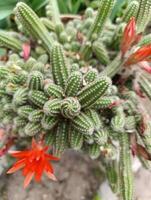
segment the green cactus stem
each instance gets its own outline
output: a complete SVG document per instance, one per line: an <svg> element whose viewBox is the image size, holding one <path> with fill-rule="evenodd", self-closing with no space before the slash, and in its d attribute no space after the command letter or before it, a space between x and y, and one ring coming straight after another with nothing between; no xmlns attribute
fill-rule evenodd
<svg viewBox="0 0 151 200"><path fill-rule="evenodd" d="M145 29L150 20L151 14L151 1L149 0L140 0L139 5L140 3L138 12L137 17L137 29L138 33L140 33L144 32Z"/></svg>
<svg viewBox="0 0 151 200"><path fill-rule="evenodd" d="M131 17L135 17L136 18L139 8L139 2L135 0L134 0L130 2L125 11L123 16L122 17L122 21L128 23L131 18Z"/></svg>
<svg viewBox="0 0 151 200"><path fill-rule="evenodd" d="M123 200L132 200L133 198L133 176L132 169L131 158L130 145L129 138L128 134L124 133L121 133L120 140L120 144L121 148L120 155L119 167L120 173L120 190L121 196Z"/></svg>
<svg viewBox="0 0 151 200"><path fill-rule="evenodd" d="M84 108L88 107L87 108L91 106L102 96L103 96L103 95L106 91L110 85L111 83L110 79L106 77L102 77L98 79L99 80L94 81L83 88L78 94L78 96L77 96L80 103L83 108Z"/></svg>
<svg viewBox="0 0 151 200"><path fill-rule="evenodd" d="M41 22L39 18L34 12L31 8L22 2L19 2L16 7L15 9L15 13L19 22L22 24L25 29L27 29L30 34L36 39L38 39L42 41L42 43L48 52L48 54L51 50L53 42L51 39L47 30L43 23Z"/></svg>
<svg viewBox="0 0 151 200"><path fill-rule="evenodd" d="M119 74L119 72L121 69L123 63L123 59L121 59L121 53L119 53L115 59L103 70L104 71L100 73L103 75L107 75L105 76L114 77L118 72Z"/></svg>
<svg viewBox="0 0 151 200"><path fill-rule="evenodd" d="M85 57L85 59L89 58L89 53L91 50L91 42L98 38L98 37L101 33L103 30L105 24L107 20L107 19L109 16L113 7L115 1L113 0L104 0L100 1L99 7L97 15L93 24L91 25L90 30L88 33L88 35L86 43L81 49L81 53L84 59Z"/></svg>
<svg viewBox="0 0 151 200"><path fill-rule="evenodd" d="M5 48L13 50L17 52L21 52L22 48L22 43L18 40L10 35L6 32L2 31L0 31L0 45L1 47L5 47Z"/></svg>
<svg viewBox="0 0 151 200"><path fill-rule="evenodd" d="M55 44L54 46L53 44L52 53L52 71L55 83L63 88L65 88L66 82L68 78L69 74L68 64L67 63L64 53L63 49L60 44Z"/></svg>
<svg viewBox="0 0 151 200"><path fill-rule="evenodd" d="M95 55L100 62L105 65L109 64L110 61L109 56L107 50L103 44L101 42L95 41L92 45L92 50Z"/></svg>

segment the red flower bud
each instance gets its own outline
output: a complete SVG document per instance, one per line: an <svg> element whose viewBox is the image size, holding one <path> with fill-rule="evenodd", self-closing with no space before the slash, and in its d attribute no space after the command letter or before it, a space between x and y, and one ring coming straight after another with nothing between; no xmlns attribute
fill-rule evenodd
<svg viewBox="0 0 151 200"><path fill-rule="evenodd" d="M123 56L127 51L128 50L129 50L136 38L136 26L135 19L136 18L132 17L126 26L124 30L123 39L122 37L121 46L121 50Z"/></svg>

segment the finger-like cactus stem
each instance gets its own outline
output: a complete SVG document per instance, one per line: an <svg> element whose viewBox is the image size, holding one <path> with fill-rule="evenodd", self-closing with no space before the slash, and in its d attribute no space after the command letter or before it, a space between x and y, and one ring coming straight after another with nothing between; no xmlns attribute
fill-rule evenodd
<svg viewBox="0 0 151 200"><path fill-rule="evenodd" d="M94 133L94 139L97 144L102 145L106 144L108 139L108 132L107 128L104 127Z"/></svg>
<svg viewBox="0 0 151 200"><path fill-rule="evenodd" d="M94 128L93 124L91 120L86 114L82 113L81 112L78 116L73 119L72 124L75 129L80 132L84 134L92 135L94 130Z"/></svg>
<svg viewBox="0 0 151 200"><path fill-rule="evenodd" d="M52 22L48 19L44 17L40 18L41 21L46 27L48 29L51 31L55 31L55 27L53 22Z"/></svg>
<svg viewBox="0 0 151 200"><path fill-rule="evenodd" d="M83 134L75 130L71 130L70 137L70 144L71 148L75 149L76 150L80 150L82 148L83 144L84 138Z"/></svg>
<svg viewBox="0 0 151 200"><path fill-rule="evenodd" d="M99 130L101 126L102 127L103 126L103 122L101 120L99 114L94 110L90 109L86 111L86 113L91 119L94 125L95 129L95 130Z"/></svg>
<svg viewBox="0 0 151 200"><path fill-rule="evenodd" d="M122 17L122 21L128 23L131 18L131 17L135 17L136 18L139 8L139 2L135 0L134 0L130 2L125 11L123 16Z"/></svg>
<svg viewBox="0 0 151 200"><path fill-rule="evenodd" d="M53 99L48 101L44 104L44 105L43 109L45 114L49 116L55 116L60 113L61 105L61 101L58 99Z"/></svg>
<svg viewBox="0 0 151 200"><path fill-rule="evenodd" d="M30 101L35 105L41 108L43 108L43 106L46 102L47 100L48 102L48 97L43 93L45 92L35 90L31 90L28 95L28 97L29 101Z"/></svg>
<svg viewBox="0 0 151 200"><path fill-rule="evenodd" d="M44 86L44 90L47 95L51 97L58 98L62 98L64 96L63 91L61 87L53 83L49 83Z"/></svg>
<svg viewBox="0 0 151 200"><path fill-rule="evenodd" d="M90 30L88 33L87 41L86 41L85 45L81 48L81 52L82 56L86 59L91 56L89 54L90 51L91 53L91 42L98 38L98 37L102 31L104 27L106 21L110 14L114 4L115 0L102 0L100 3L97 15L93 24L91 25Z"/></svg>
<svg viewBox="0 0 151 200"><path fill-rule="evenodd" d="M67 146L68 142L67 144L68 135L68 131L69 127L67 122L60 122L58 125L56 132L55 148L54 154L58 156L60 156L63 152Z"/></svg>
<svg viewBox="0 0 151 200"><path fill-rule="evenodd" d="M19 89L15 92L15 93L13 97L13 104L17 106L20 106L25 104L26 102L27 104L28 96L28 89L26 88L21 88Z"/></svg>
<svg viewBox="0 0 151 200"><path fill-rule="evenodd" d="M93 81L93 82L89 84L81 90L78 94L78 99L82 107L83 108L87 108L91 106L102 96L103 96L103 95L106 91L110 85L111 83L110 79L106 77L102 77L98 79L99 80Z"/></svg>
<svg viewBox="0 0 151 200"><path fill-rule="evenodd" d="M139 8L137 16L137 29L138 33L142 33L145 29L150 20L151 14L151 1L149 0L140 0L139 5L140 3Z"/></svg>
<svg viewBox="0 0 151 200"><path fill-rule="evenodd" d="M114 131L119 132L123 132L124 131L125 121L125 115L122 107L117 107L119 108L115 108L115 113L116 113L114 117L113 117L111 121L111 125Z"/></svg>
<svg viewBox="0 0 151 200"><path fill-rule="evenodd" d="M76 96L78 92L79 91L82 84L82 74L79 72L73 72L69 78L67 82L66 89L65 87L66 92L65 92L67 96Z"/></svg>
<svg viewBox="0 0 151 200"><path fill-rule="evenodd" d="M92 105L92 108L97 109L101 109L110 108L108 107L113 106L111 105L115 103L114 102L118 101L120 99L116 96L106 96L102 97L98 100L95 102L96 103Z"/></svg>
<svg viewBox="0 0 151 200"><path fill-rule="evenodd" d="M118 193L119 191L119 184L118 169L118 164L117 160L110 160L112 161L107 161L105 164L107 176L108 181L111 188L114 193Z"/></svg>
<svg viewBox="0 0 151 200"><path fill-rule="evenodd" d="M11 36L6 32L2 31L0 31L0 46L3 47L13 50L17 52L21 52L22 48L22 43L15 38Z"/></svg>
<svg viewBox="0 0 151 200"><path fill-rule="evenodd" d="M58 118L54 116L50 116L44 115L41 121L41 123L42 127L46 130L51 130L58 122Z"/></svg>
<svg viewBox="0 0 151 200"><path fill-rule="evenodd" d="M90 30L88 34L88 38L91 39L96 35L97 38L99 34L100 34L104 27L106 21L110 14L113 7L115 1L113 0L103 0L101 1L100 2L100 3L97 15L95 19L95 21L92 25L92 27L90 27Z"/></svg>
<svg viewBox="0 0 151 200"><path fill-rule="evenodd" d="M117 56L104 70L101 74L103 75L103 74L107 76L112 77L114 76L120 71L123 61L121 58L121 54L117 55Z"/></svg>
<svg viewBox="0 0 151 200"><path fill-rule="evenodd" d="M28 136L33 136L39 133L40 133L42 128L40 123L36 123L31 122L27 123L27 125L25 127L25 134Z"/></svg>
<svg viewBox="0 0 151 200"><path fill-rule="evenodd" d="M133 174L132 169L131 156L130 143L129 139L129 135L125 133L121 133L120 140L120 144L121 148L120 155L119 167L120 173L120 190L121 196L123 200L132 200L133 198Z"/></svg>
<svg viewBox="0 0 151 200"><path fill-rule="evenodd" d="M90 83L96 80L98 76L98 71L97 70L92 68L93 69L91 69L86 73L84 77L84 81L87 83Z"/></svg>
<svg viewBox="0 0 151 200"><path fill-rule="evenodd" d="M33 37L42 41L42 43L48 52L50 53L53 42L50 37L48 32L46 28L34 11L28 6L24 3L23 2L19 2L16 7L15 9L15 13L17 17L19 22L24 26Z"/></svg>
<svg viewBox="0 0 151 200"><path fill-rule="evenodd" d="M101 150L100 152L100 146L98 144L94 143L95 144L89 145L88 146L86 150L91 158L94 159L98 158L100 155Z"/></svg>
<svg viewBox="0 0 151 200"><path fill-rule="evenodd" d="M53 76L55 83L63 88L65 88L66 82L68 78L69 72L68 66L64 53L63 48L58 44L54 45L53 44L52 53L52 70Z"/></svg>
<svg viewBox="0 0 151 200"><path fill-rule="evenodd" d="M28 79L28 85L29 89L34 90L41 90L43 87L43 80L44 82L43 78L43 74L41 72L37 71L34 71L30 73Z"/></svg>
<svg viewBox="0 0 151 200"><path fill-rule="evenodd" d="M40 122L43 116L43 111L41 110L34 110L29 114L28 118L30 122Z"/></svg>
<svg viewBox="0 0 151 200"><path fill-rule="evenodd" d="M101 42L97 41L95 41L92 45L92 50L95 55L97 58L102 64L107 65L109 62L110 61L108 53L105 47Z"/></svg>
<svg viewBox="0 0 151 200"><path fill-rule="evenodd" d="M19 107L19 109L17 111L18 115L21 117L28 119L29 114L33 111L33 110L32 106L28 105L26 105Z"/></svg>

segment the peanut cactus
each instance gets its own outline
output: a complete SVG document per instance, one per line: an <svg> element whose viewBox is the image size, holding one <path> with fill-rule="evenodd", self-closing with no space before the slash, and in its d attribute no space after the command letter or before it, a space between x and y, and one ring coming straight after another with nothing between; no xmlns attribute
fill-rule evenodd
<svg viewBox="0 0 151 200"><path fill-rule="evenodd" d="M141 106L137 95L141 97L147 96L151 100L151 81L148 73L151 73L151 69L148 65L151 53L151 38L150 34L142 37L142 33L147 26L149 19L151 1L147 0L133 1L126 7L121 16L117 17L113 23L109 17L116 0L104 0L100 2L97 15L92 8L87 8L82 18L74 18L64 23L60 15L56 0L50 0L46 8L46 17L40 19L29 6L21 2L17 4L14 12L19 33L15 34L0 32L0 46L7 49L6 59L0 61L0 125L5 130L6 138L15 137L15 142L25 141L29 142L31 137L40 140L44 140L47 145L51 147L53 153L60 157L65 150L70 148L79 151L83 151L89 155L92 159L98 159L104 165L109 183L113 191L120 195L122 200L133 200L133 196L132 153L137 155L145 167L149 167L151 156L150 123L148 118L145 118L145 112L141 110ZM147 155L147 160L138 150L141 145ZM131 139L134 134L135 138L135 151ZM27 50L25 44L30 44L30 52L28 46Z"/></svg>

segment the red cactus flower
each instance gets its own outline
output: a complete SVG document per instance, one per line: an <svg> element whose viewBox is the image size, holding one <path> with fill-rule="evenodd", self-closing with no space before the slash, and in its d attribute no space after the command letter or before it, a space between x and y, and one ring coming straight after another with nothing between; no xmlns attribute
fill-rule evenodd
<svg viewBox="0 0 151 200"><path fill-rule="evenodd" d="M121 50L123 56L127 51L128 50L129 50L136 38L136 24L135 19L136 18L132 17L126 26L124 30L123 39L122 37L121 46Z"/></svg>
<svg viewBox="0 0 151 200"><path fill-rule="evenodd" d="M28 60L28 59L30 55L31 48L29 43L24 43L22 47L23 51L23 57L25 61Z"/></svg>
<svg viewBox="0 0 151 200"><path fill-rule="evenodd" d="M19 160L14 164L12 168L9 169L7 173L9 174L13 173L22 168L23 168L23 176L25 176L24 184L24 188L25 188L29 185L34 175L35 177L35 181L38 182L41 180L41 177L43 173L44 172L50 179L55 180L56 180L56 177L54 175L54 171L52 166L50 162L48 161L54 160L56 161L60 159L47 153L48 149L48 146L44 146L42 142L35 143L37 142L33 139L32 142L32 146L30 150L10 152L12 156Z"/></svg>
<svg viewBox="0 0 151 200"><path fill-rule="evenodd" d="M151 57L151 43L150 45L146 45L140 48L135 52L129 56L129 57L125 63L124 65L127 66L135 64L142 61L150 61Z"/></svg>

